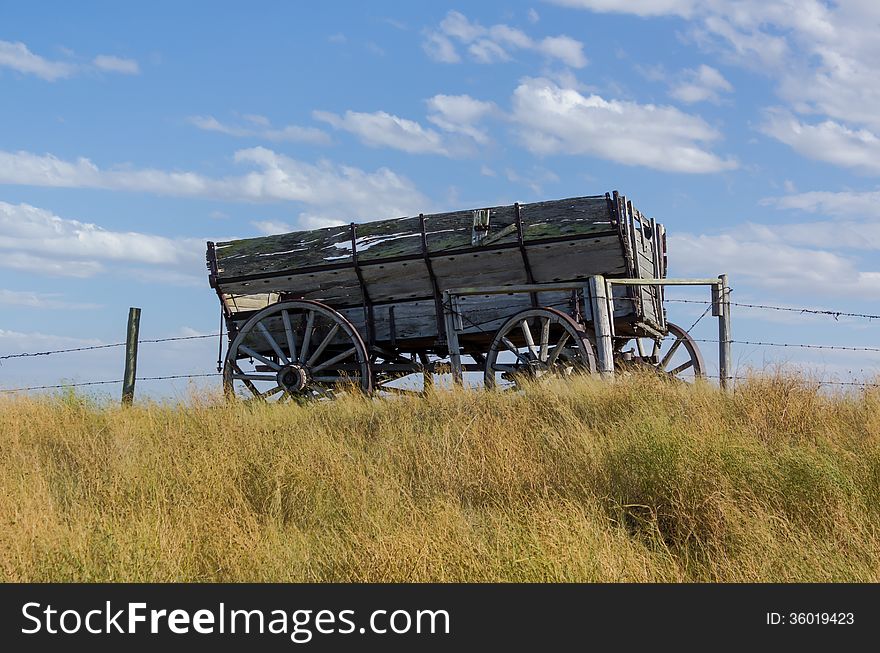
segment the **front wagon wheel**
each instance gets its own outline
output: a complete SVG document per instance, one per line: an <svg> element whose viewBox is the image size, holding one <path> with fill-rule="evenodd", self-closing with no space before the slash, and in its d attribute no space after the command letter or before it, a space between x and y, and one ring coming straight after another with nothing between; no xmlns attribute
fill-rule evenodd
<svg viewBox="0 0 880 653"><path fill-rule="evenodd" d="M242 327L230 345L224 367L224 388L227 394L263 400L284 401L291 398L302 399L332 398L335 392L344 387L354 387L368 393L372 388L372 372L364 342L354 326L342 315L328 306L315 301L295 300L271 305L253 315Z"/></svg>

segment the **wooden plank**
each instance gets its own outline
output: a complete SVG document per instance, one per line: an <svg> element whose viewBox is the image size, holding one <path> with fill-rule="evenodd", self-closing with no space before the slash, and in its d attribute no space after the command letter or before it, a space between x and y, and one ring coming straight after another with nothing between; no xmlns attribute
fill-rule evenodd
<svg viewBox="0 0 880 653"><path fill-rule="evenodd" d="M535 244L526 246L534 277L537 283L583 280L594 274L619 275L627 273L618 236L607 236L599 238L548 244Z"/></svg>
<svg viewBox="0 0 880 653"><path fill-rule="evenodd" d="M414 260L369 265L362 267L362 273L371 297L374 302L380 302L413 299L432 295L433 290L427 268L423 260Z"/></svg>
<svg viewBox="0 0 880 653"><path fill-rule="evenodd" d="M502 285L528 282L519 251L515 249L496 249L478 253L453 255L432 258L432 263L440 290L470 285Z"/></svg>

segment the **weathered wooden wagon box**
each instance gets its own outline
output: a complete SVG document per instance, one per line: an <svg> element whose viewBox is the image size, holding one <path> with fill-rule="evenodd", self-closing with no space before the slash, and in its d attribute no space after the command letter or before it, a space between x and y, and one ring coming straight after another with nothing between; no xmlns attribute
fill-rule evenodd
<svg viewBox="0 0 880 653"><path fill-rule="evenodd" d="M659 278L666 275L665 232L662 225L643 216L626 198L616 193L399 218L263 237L207 244L210 281L222 301L231 338L246 346L231 361L256 355L273 362L292 357L281 345L315 327L278 315L246 334L240 332L260 312L280 302L302 300L319 302L344 317L364 342L368 352L383 351L385 359L411 354L413 359L445 355L444 292L449 289L585 281L589 276ZM478 360L498 328L516 312L534 307L561 308L590 330L590 303L574 296L572 291L536 291L527 293L472 295L460 298L461 328L459 338L463 351ZM617 335L636 337L663 337L667 329L659 286L618 287L613 307ZM345 338L337 329L324 348L330 351ZM277 371L265 361L262 367Z"/></svg>

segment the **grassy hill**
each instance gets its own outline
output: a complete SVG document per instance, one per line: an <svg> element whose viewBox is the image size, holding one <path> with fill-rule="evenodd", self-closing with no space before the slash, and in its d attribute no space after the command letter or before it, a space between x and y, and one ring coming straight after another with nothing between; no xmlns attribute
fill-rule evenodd
<svg viewBox="0 0 880 653"><path fill-rule="evenodd" d="M784 378L746 382L730 397L709 386L694 387L635 377L607 385L590 379L534 388L523 394L439 391L425 398L372 400L356 396L304 407L232 404L210 399L184 406L144 405L125 410L72 395L43 399L14 398L0 401L0 580L17 581L880 581L880 390L830 397L803 380Z"/></svg>

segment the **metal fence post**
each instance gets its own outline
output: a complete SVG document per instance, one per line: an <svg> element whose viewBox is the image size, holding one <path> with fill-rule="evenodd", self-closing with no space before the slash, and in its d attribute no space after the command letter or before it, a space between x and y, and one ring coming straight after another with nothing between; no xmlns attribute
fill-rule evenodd
<svg viewBox="0 0 880 653"><path fill-rule="evenodd" d="M137 355L139 332L139 324L141 308L131 307L129 311L125 351L125 366L122 393L122 405L131 405L134 396L137 364Z"/></svg>
<svg viewBox="0 0 880 653"><path fill-rule="evenodd" d="M595 333L599 372L605 378L613 378L614 370L612 333L605 279L602 275L590 276L588 280L590 290L593 325Z"/></svg>
<svg viewBox="0 0 880 653"><path fill-rule="evenodd" d="M463 383L463 376L460 349L454 316L453 296L448 291L444 291L444 299L443 306L446 331L447 347L449 351L450 363L453 383L459 385Z"/></svg>
<svg viewBox="0 0 880 653"><path fill-rule="evenodd" d="M732 391L731 360L731 324L729 287L727 274L721 274L719 278L719 301L720 305L719 318L719 375L721 388L727 391Z"/></svg>

